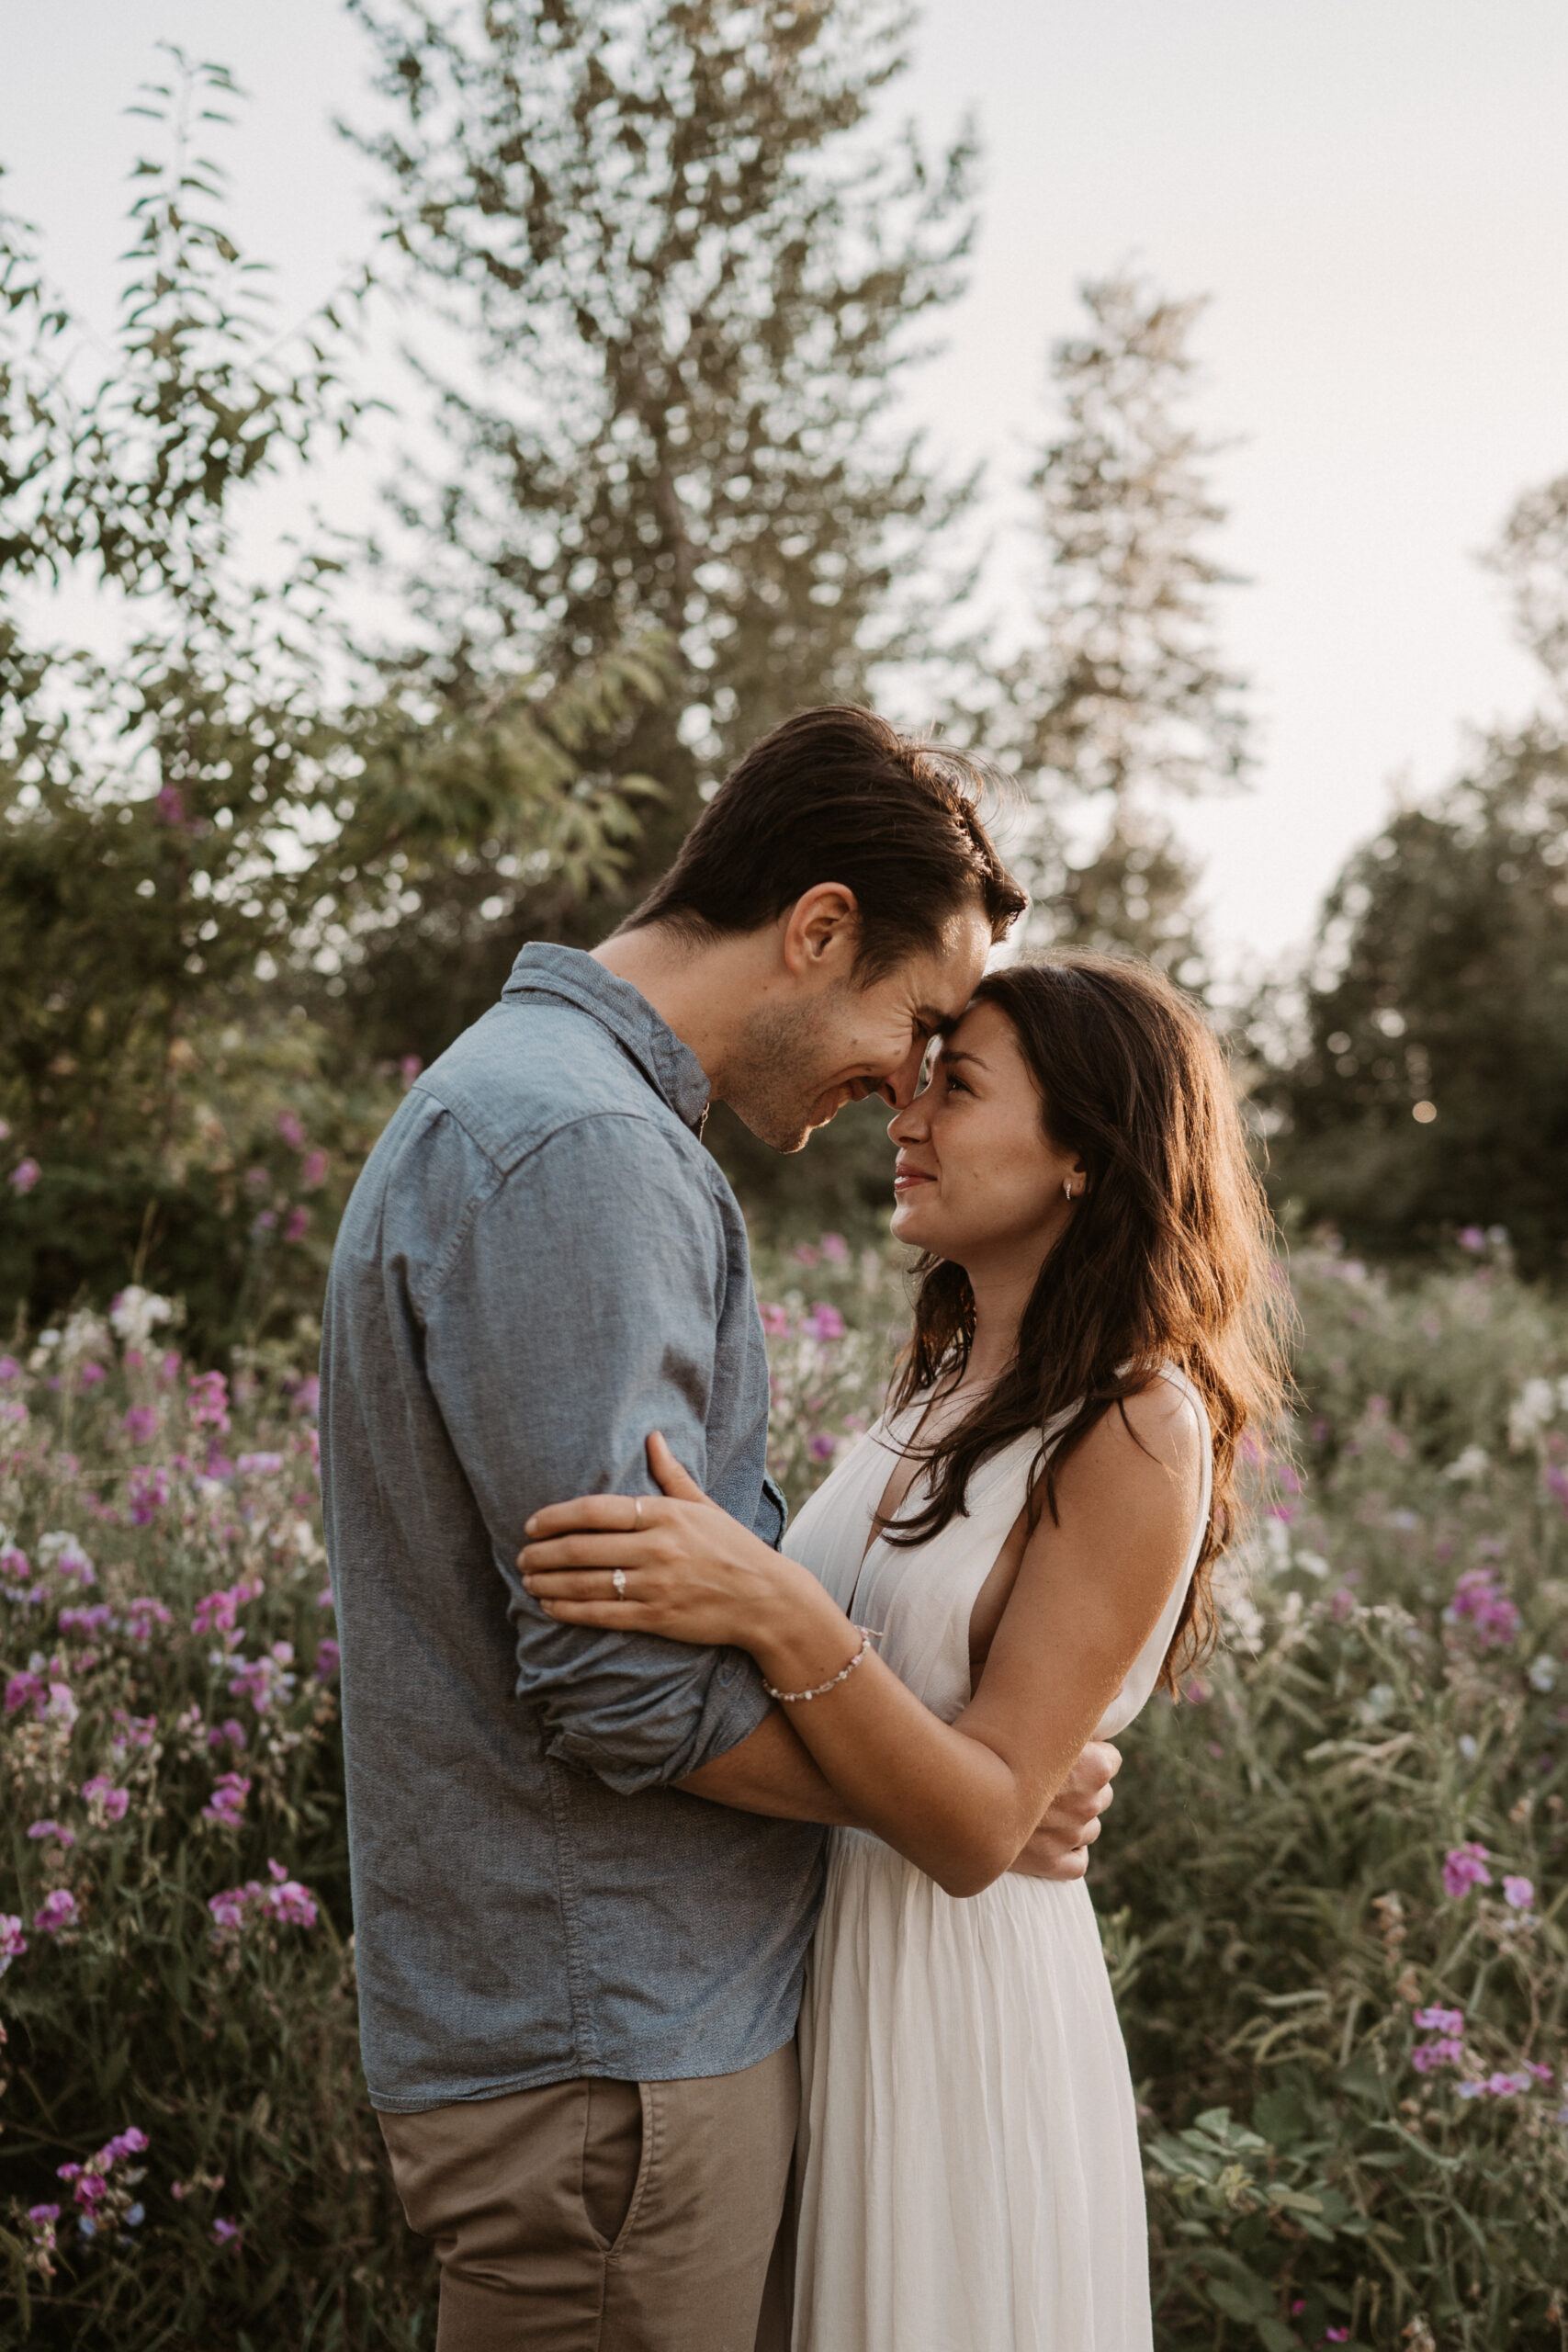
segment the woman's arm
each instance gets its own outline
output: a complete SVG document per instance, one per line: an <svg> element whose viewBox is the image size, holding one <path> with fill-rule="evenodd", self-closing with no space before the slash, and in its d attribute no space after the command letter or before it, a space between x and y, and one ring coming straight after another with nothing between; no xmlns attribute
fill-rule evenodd
<svg viewBox="0 0 1568 2352"><path fill-rule="evenodd" d="M974 1701L953 1725L943 1724L873 1655L821 1697L784 1712L850 1814L956 1894L976 1894L1009 1869L1024 1847L1156 1624L1185 1555L1200 1486L1200 1430L1190 1405L1169 1384L1158 1381L1120 1414L1109 1413L1060 1472L1058 1524L1046 1515L1031 1538ZM629 1498L592 1497L536 1514L519 1563L526 1588L560 1620L749 1648L768 1681L784 1691L813 1688L838 1673L858 1648L862 1635L807 1569L772 1551L704 1498L658 1439L649 1452L667 1500L644 1500L637 1527ZM626 1598L612 1595L610 1571L625 1569Z"/></svg>

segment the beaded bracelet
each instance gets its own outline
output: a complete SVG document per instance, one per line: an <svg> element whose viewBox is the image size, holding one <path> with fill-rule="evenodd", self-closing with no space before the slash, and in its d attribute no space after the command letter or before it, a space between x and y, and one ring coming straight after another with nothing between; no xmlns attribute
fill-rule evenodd
<svg viewBox="0 0 1568 2352"><path fill-rule="evenodd" d="M776 1702L783 1703L807 1702L846 1680L863 1661L874 1642L884 1637L880 1630L862 1629L863 1636L859 1648L844 1668L822 1684L804 1690L785 1691L775 1688L764 1680L763 1687L768 1695Z"/></svg>

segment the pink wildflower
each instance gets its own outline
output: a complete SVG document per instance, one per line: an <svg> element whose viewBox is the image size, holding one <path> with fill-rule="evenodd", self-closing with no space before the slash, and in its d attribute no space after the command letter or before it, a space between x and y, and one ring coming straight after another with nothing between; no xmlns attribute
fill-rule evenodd
<svg viewBox="0 0 1568 2352"><path fill-rule="evenodd" d="M330 1636L322 1639L318 1645L313 1672L316 1681L324 1682L335 1677L340 1670L341 1659L340 1645Z"/></svg>
<svg viewBox="0 0 1568 2352"><path fill-rule="evenodd" d="M320 1148L313 1148L303 1158L299 1170L299 1182L302 1190L315 1190L325 1182L329 1166L327 1154Z"/></svg>
<svg viewBox="0 0 1568 2352"><path fill-rule="evenodd" d="M268 1713L276 1699L287 1700L294 1690L296 1677L288 1670L294 1658L293 1645L286 1641L273 1644L269 1651L254 1661L240 1661L238 1671L227 1686L231 1695L248 1698L258 1715Z"/></svg>
<svg viewBox="0 0 1568 2352"><path fill-rule="evenodd" d="M284 1231L284 1239L290 1244L302 1240L309 1230L311 1223L311 1211L303 1205L296 1205L289 1213Z"/></svg>
<svg viewBox="0 0 1568 2352"><path fill-rule="evenodd" d="M117 1823L124 1819L130 1805L130 1792L118 1786L105 1775L96 1775L83 1784L81 1793L84 1800L107 1822Z"/></svg>
<svg viewBox="0 0 1568 2352"><path fill-rule="evenodd" d="M812 1434L808 1442L808 1453L813 1460L823 1462L829 1461L833 1458L836 1450L835 1440L826 1432L818 1431Z"/></svg>
<svg viewBox="0 0 1568 2352"><path fill-rule="evenodd" d="M77 1842L74 1831L60 1824L51 1817L37 1819L29 1825L26 1834L29 1840L39 1841L53 1839L65 1850L73 1847Z"/></svg>
<svg viewBox="0 0 1568 2352"><path fill-rule="evenodd" d="M1415 2012L1414 2023L1419 2030L1451 2035L1462 2033L1465 2017L1461 2011L1438 2007L1430 2007Z"/></svg>
<svg viewBox="0 0 1568 2352"><path fill-rule="evenodd" d="M219 2217L212 2222L211 2234L214 2242L220 2246L231 2245L238 2246L243 2237L241 2226L233 2221L225 2217Z"/></svg>
<svg viewBox="0 0 1568 2352"><path fill-rule="evenodd" d="M122 1420L122 1429L130 1444L141 1446L150 1443L156 1434L158 1420L157 1408L148 1406L134 1406L128 1410Z"/></svg>
<svg viewBox="0 0 1568 2352"><path fill-rule="evenodd" d="M7 1544L0 1547L0 1578L14 1583L26 1584L31 1577L31 1566L27 1555L14 1544Z"/></svg>
<svg viewBox="0 0 1568 2352"><path fill-rule="evenodd" d="M249 1778L229 1771L219 1778L208 1804L202 1808L202 1817L226 1826L239 1826L253 1782Z"/></svg>
<svg viewBox="0 0 1568 2352"><path fill-rule="evenodd" d="M154 1627L166 1627L173 1623L171 1613L164 1603L150 1596L141 1596L126 1603L126 1627L132 1639L144 1644L150 1641Z"/></svg>
<svg viewBox="0 0 1568 2352"><path fill-rule="evenodd" d="M112 1623L113 1611L106 1602L85 1607L66 1607L60 1610L58 1621L59 1632L63 1635L73 1635L85 1639L96 1638L105 1633Z"/></svg>
<svg viewBox="0 0 1568 2352"><path fill-rule="evenodd" d="M216 1751L226 1745L236 1750L243 1750L247 1744L247 1736L243 1727L237 1719L228 1718L221 1724L209 1727L207 1736L209 1748Z"/></svg>
<svg viewBox="0 0 1568 2352"><path fill-rule="evenodd" d="M28 1706L37 1716L43 1716L48 1698L48 1684L36 1670L29 1668L12 1675L6 1682L5 1695L5 1712L8 1716Z"/></svg>
<svg viewBox="0 0 1568 2352"><path fill-rule="evenodd" d="M8 1180L13 1190L20 1196L29 1193L39 1180L42 1171L38 1162L29 1157L23 1159L12 1171Z"/></svg>
<svg viewBox="0 0 1568 2352"><path fill-rule="evenodd" d="M1451 1899L1462 1899L1472 1886L1490 1885L1493 1882L1485 1864L1489 1858L1488 1849L1473 1840L1449 1849L1444 1860L1443 1878L1445 1893Z"/></svg>
<svg viewBox="0 0 1568 2352"><path fill-rule="evenodd" d="M288 1145L298 1151L303 1148L306 1140L304 1129L298 1116L291 1111L285 1109L277 1114L276 1122L276 1131Z"/></svg>
<svg viewBox="0 0 1568 2352"><path fill-rule="evenodd" d="M841 1264L847 1262L850 1254L849 1246L843 1236L836 1232L828 1232L820 1236L818 1245L822 1258L829 1262Z"/></svg>
<svg viewBox="0 0 1568 2352"><path fill-rule="evenodd" d="M192 1374L187 1376L190 1419L193 1426L209 1425L219 1431L227 1431L230 1426L227 1379L220 1371L214 1370L202 1374Z"/></svg>
<svg viewBox="0 0 1568 2352"><path fill-rule="evenodd" d="M844 1336L846 1328L843 1317L836 1307L827 1303L818 1302L805 1319L803 1329L809 1337L824 1340L835 1340Z"/></svg>
<svg viewBox="0 0 1568 2352"><path fill-rule="evenodd" d="M32 1920L35 1928L47 1934L55 1935L78 1924L79 1914L76 1897L67 1889L55 1889L48 1895Z"/></svg>
<svg viewBox="0 0 1568 2352"><path fill-rule="evenodd" d="M220 1945L234 1940L251 1921L261 1920L309 1928L316 1927L320 1914L314 1897L303 1884L288 1877L283 1866L274 1860L267 1864L272 1884L253 1881L209 1898L209 1908L215 1923L214 1937Z"/></svg>
<svg viewBox="0 0 1568 2352"><path fill-rule="evenodd" d="M170 1490L169 1471L163 1465L151 1466L137 1464L130 1469L127 1490L131 1523L137 1525L148 1525L168 1502Z"/></svg>
<svg viewBox="0 0 1568 2352"><path fill-rule="evenodd" d="M197 1603L192 1621L192 1632L197 1634L217 1632L224 1634L234 1630L238 1610L261 1596L265 1587L259 1576L239 1580L234 1586L204 1596Z"/></svg>
<svg viewBox="0 0 1568 2352"><path fill-rule="evenodd" d="M1534 1899L1533 1883L1528 1877L1510 1875L1503 1879L1503 1894L1506 1904L1515 1910L1529 1910Z"/></svg>
<svg viewBox="0 0 1568 2352"><path fill-rule="evenodd" d="M1460 2064L1462 2060L1462 2043L1457 2037L1444 2036L1416 2046L1412 2050L1411 2062L1416 2073L1427 2074L1443 2066Z"/></svg>
<svg viewBox="0 0 1568 2352"><path fill-rule="evenodd" d="M241 1453L234 1466L238 1474L262 1476L275 1474L283 1467L283 1455L275 1453Z"/></svg>
<svg viewBox="0 0 1568 2352"><path fill-rule="evenodd" d="M1517 1637L1520 1623L1519 1611L1488 1568L1477 1567L1461 1574L1444 1618L1453 1624L1469 1623L1480 1648L1510 1646Z"/></svg>
<svg viewBox="0 0 1568 2352"><path fill-rule="evenodd" d="M23 1923L20 1916L0 1913L0 1974L4 1974L10 1965L12 1961L25 1953L29 1947L22 1931Z"/></svg>

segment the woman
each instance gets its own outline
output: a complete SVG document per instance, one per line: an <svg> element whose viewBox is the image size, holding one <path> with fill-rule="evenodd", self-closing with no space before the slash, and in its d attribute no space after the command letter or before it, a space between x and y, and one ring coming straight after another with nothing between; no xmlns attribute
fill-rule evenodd
<svg viewBox="0 0 1568 2352"><path fill-rule="evenodd" d="M927 1087L888 1130L897 1148L894 1236L920 1250L914 1332L884 1418L808 1501L778 1555L706 1501L657 1438L649 1452L667 1499L588 1498L538 1514L521 1561L525 1586L559 1619L743 1647L862 1828L835 1832L801 2024L803 2097L795 2346L800 2352L1145 2352L1151 2339L1142 2186L1132 2088L1088 1889L1009 1872L1086 1740L1115 1736L1203 1645L1213 1566L1235 1530L1237 1441L1280 1402L1264 1207L1219 1052L1197 1012L1150 969L1076 958L991 975L936 1052Z"/></svg>

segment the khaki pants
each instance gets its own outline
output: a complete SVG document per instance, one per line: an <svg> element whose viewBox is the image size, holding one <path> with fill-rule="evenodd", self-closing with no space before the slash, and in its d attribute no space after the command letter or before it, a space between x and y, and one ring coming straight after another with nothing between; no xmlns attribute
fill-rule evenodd
<svg viewBox="0 0 1568 2352"><path fill-rule="evenodd" d="M773 2352L788 2346L788 2246L769 2269L781 2226L798 2108L797 2057L793 2041L756 2066L730 2075L670 2082L575 2081L410 2115L378 2115L397 2189L412 2229L434 2241L442 2278L436 2352Z"/></svg>

